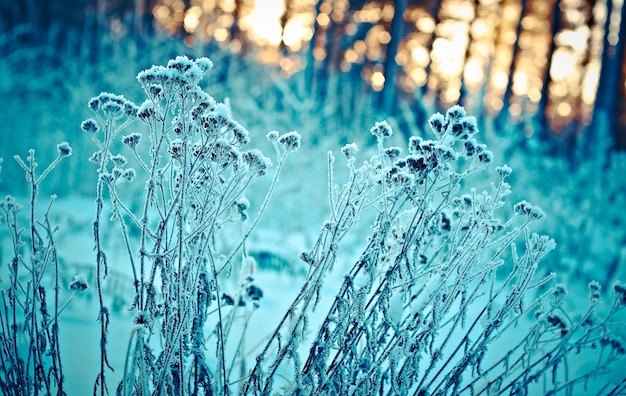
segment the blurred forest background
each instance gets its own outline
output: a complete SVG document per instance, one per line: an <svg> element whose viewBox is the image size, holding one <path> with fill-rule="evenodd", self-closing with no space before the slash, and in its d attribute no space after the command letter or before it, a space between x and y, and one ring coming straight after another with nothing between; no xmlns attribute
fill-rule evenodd
<svg viewBox="0 0 626 396"><path fill-rule="evenodd" d="M498 130L513 134L512 138L538 136L551 154L570 156L576 143L584 134L588 140L601 125L609 131L612 149L626 149L626 66L624 48L625 24L623 0L423 0L419 1L273 0L0 0L0 92L5 100L1 110L0 155L10 158L15 152L25 152L34 140L53 135L58 141L78 130L67 130L86 115L83 103L101 90L139 92L131 77L139 71L179 53L209 56L216 61L218 71L211 82L228 97L234 80L245 76L245 80L264 87L257 102L263 108L322 114L335 126L363 127L373 122L372 113L395 118L407 136L419 132L431 112L459 103L481 120L491 119Z"/></svg>
<svg viewBox="0 0 626 396"><path fill-rule="evenodd" d="M74 149L74 156L47 180L50 194L92 196L96 170L84 166L94 147L80 129L80 122L90 116L86 102L103 90L124 95L134 102L142 97L135 73L183 53L191 57L207 56L215 62L215 69L206 76L207 91L220 101L228 100L235 118L250 130L256 143L270 130L300 130L305 147L314 147L319 172L315 175L304 174L312 159L303 154L294 177L303 185L287 188L324 203L324 152L354 140L363 143L373 122L386 118L396 128L396 144L404 146L409 135L428 136L426 123L431 113L459 103L479 119L482 140L490 144L498 164L509 163L515 171L512 185L549 214L543 228L561 245L548 268L572 276L609 282L626 275L626 184L623 180L626 165L626 66L624 48L626 25L624 0L404 0L392 1L304 0L0 0L0 157L4 157L0 191L18 195L26 192L22 171L10 160L16 152L24 157L30 147L36 148L41 168L56 156L55 144L66 139ZM295 199L281 209L303 212ZM304 185L310 176L322 180L314 187ZM302 217L299 226L304 228L308 220Z"/></svg>

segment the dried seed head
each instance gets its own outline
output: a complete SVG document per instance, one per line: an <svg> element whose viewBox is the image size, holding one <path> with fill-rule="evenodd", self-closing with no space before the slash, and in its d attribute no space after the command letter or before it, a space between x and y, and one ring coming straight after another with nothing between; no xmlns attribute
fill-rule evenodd
<svg viewBox="0 0 626 396"><path fill-rule="evenodd" d="M279 134L277 131L273 130L266 135L266 138L271 142L278 140Z"/></svg>
<svg viewBox="0 0 626 396"><path fill-rule="evenodd" d="M430 117L429 121L429 125L434 133L438 136L443 132L444 120L444 116L441 114L437 112Z"/></svg>
<svg viewBox="0 0 626 396"><path fill-rule="evenodd" d="M70 290L76 292L80 292L85 290L88 288L88 284L87 280L83 274L81 274L74 276L73 282L70 282L69 287Z"/></svg>
<svg viewBox="0 0 626 396"><path fill-rule="evenodd" d="M98 132L99 128L95 120L90 118L86 120L81 123L81 129L86 132L94 134Z"/></svg>
<svg viewBox="0 0 626 396"><path fill-rule="evenodd" d="M120 154L118 154L110 157L111 160L116 168L122 168L125 164L126 166L127 161L126 157Z"/></svg>
<svg viewBox="0 0 626 396"><path fill-rule="evenodd" d="M68 142L63 142L59 144L58 143L57 148L60 157L68 157L72 155L72 151L71 147Z"/></svg>
<svg viewBox="0 0 626 396"><path fill-rule="evenodd" d="M371 134L375 136L380 139L382 139L390 137L393 133L391 126L386 122L388 121L381 121L375 123L370 130Z"/></svg>
<svg viewBox="0 0 626 396"><path fill-rule="evenodd" d="M341 150L341 151L345 158L349 161L354 161L356 153L359 151L358 146L354 143L350 143L345 145L344 145Z"/></svg>
<svg viewBox="0 0 626 396"><path fill-rule="evenodd" d="M301 137L299 133L295 131L290 132L286 133L278 138L278 142L281 143L287 152L290 152L298 150L301 144Z"/></svg>
<svg viewBox="0 0 626 396"><path fill-rule="evenodd" d="M122 142L127 145L132 149L134 149L137 145L141 139L141 134L135 132L128 135L123 136L122 138Z"/></svg>

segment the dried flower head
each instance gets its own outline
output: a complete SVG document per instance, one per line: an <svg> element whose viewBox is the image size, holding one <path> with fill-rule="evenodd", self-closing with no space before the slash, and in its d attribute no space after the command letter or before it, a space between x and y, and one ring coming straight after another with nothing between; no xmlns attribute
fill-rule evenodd
<svg viewBox="0 0 626 396"><path fill-rule="evenodd" d="M98 132L99 128L95 120L90 118L86 120L81 123L81 129L86 132L94 134L94 133Z"/></svg>
<svg viewBox="0 0 626 396"><path fill-rule="evenodd" d="M88 287L88 283L86 277L82 274L81 274L74 276L73 282L70 282L69 287L70 290L76 292L80 292L86 290Z"/></svg>
<svg viewBox="0 0 626 396"><path fill-rule="evenodd" d="M390 148L385 148L384 151L385 155L392 161L399 157L402 151L401 148L397 147L388 147Z"/></svg>
<svg viewBox="0 0 626 396"><path fill-rule="evenodd" d="M188 57L184 56L177 56L176 58L172 59L167 63L167 68L176 70L180 72L185 72L190 69L195 65Z"/></svg>
<svg viewBox="0 0 626 396"><path fill-rule="evenodd" d="M279 136L279 132L274 130L268 132L266 136L267 139L271 142L275 141L277 140Z"/></svg>
<svg viewBox="0 0 626 396"><path fill-rule="evenodd" d="M88 103L88 107L94 112L98 111L101 105L99 97L93 97L95 98L91 98Z"/></svg>
<svg viewBox="0 0 626 396"><path fill-rule="evenodd" d="M122 138L122 142L126 145L133 149L135 148L141 139L141 134L135 132L128 135L123 136Z"/></svg>
<svg viewBox="0 0 626 396"><path fill-rule="evenodd" d="M263 175L267 169L272 166L271 160L263 155L261 151L257 149L251 149L243 153L243 159L250 169L260 171Z"/></svg>
<svg viewBox="0 0 626 396"><path fill-rule="evenodd" d="M297 151L301 144L301 137L299 133L295 131L290 132L286 133L278 138L278 142L283 145L283 146L287 152Z"/></svg>
<svg viewBox="0 0 626 396"><path fill-rule="evenodd" d="M126 166L127 161L126 157L120 154L118 154L110 157L111 160L116 168L122 168L125 164Z"/></svg>
<svg viewBox="0 0 626 396"><path fill-rule="evenodd" d="M101 150L96 150L98 151L93 152L92 156L89 158L89 162L91 162L95 164L99 164L101 163L103 158L103 154Z"/></svg>
<svg viewBox="0 0 626 396"><path fill-rule="evenodd" d="M232 131L233 131L234 140L233 144L234 144L238 146L242 146L249 143L250 139L249 134L247 130L237 123L235 123L235 125Z"/></svg>
<svg viewBox="0 0 626 396"><path fill-rule="evenodd" d="M506 178L510 176L512 172L512 170L508 165L504 165L502 166L496 167L496 171L501 178Z"/></svg>
<svg viewBox="0 0 626 396"><path fill-rule="evenodd" d="M409 137L408 150L410 154L415 154L419 152L420 150L420 146L423 141L424 140L420 137L416 136Z"/></svg>
<svg viewBox="0 0 626 396"><path fill-rule="evenodd" d="M463 107L459 105L454 105L447 110L445 117L446 121L451 124L457 121L466 116L466 113Z"/></svg>
<svg viewBox="0 0 626 396"><path fill-rule="evenodd" d="M130 182L135 179L136 174L135 170L131 168L129 168L123 171L125 172L122 174L122 178L127 181Z"/></svg>
<svg viewBox="0 0 626 396"><path fill-rule="evenodd" d="M68 142L65 141L57 145L57 149L60 157L68 157L72 155L72 149Z"/></svg>
<svg viewBox="0 0 626 396"><path fill-rule="evenodd" d="M237 201L234 202L234 206L235 206L237 211L241 217L242 222L243 221L247 220L248 216L247 210L248 210L250 206L250 202L244 197L240 197Z"/></svg>
<svg viewBox="0 0 626 396"><path fill-rule="evenodd" d="M354 143L350 143L345 145L344 145L341 150L341 151L345 158L349 161L354 161L356 154L359 150L357 145Z"/></svg>
<svg viewBox="0 0 626 396"><path fill-rule="evenodd" d="M202 57L195 60L196 65L205 73L211 69L212 69L214 64L213 63L210 59L205 57Z"/></svg>
<svg viewBox="0 0 626 396"><path fill-rule="evenodd" d="M478 158L481 163L487 164L492 162L493 160L493 155L491 151L487 150L484 150L478 154Z"/></svg>
<svg viewBox="0 0 626 396"><path fill-rule="evenodd" d="M429 119L429 125L434 133L438 136L443 132L444 118L443 114L436 112L438 113L433 114Z"/></svg>
<svg viewBox="0 0 626 396"><path fill-rule="evenodd" d="M375 136L380 139L382 139L390 137L393 133L391 126L386 122L388 121L381 121L375 123L370 130L371 134Z"/></svg>

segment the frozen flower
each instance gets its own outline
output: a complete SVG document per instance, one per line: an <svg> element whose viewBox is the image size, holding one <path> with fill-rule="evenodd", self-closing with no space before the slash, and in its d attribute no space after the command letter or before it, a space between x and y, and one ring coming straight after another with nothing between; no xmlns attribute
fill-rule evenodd
<svg viewBox="0 0 626 396"><path fill-rule="evenodd" d="M130 182L135 178L136 174L135 170L131 168L129 168L124 171L122 175L122 178L127 181Z"/></svg>
<svg viewBox="0 0 626 396"><path fill-rule="evenodd" d="M100 173L99 179L105 183L110 184L114 182L115 180L115 178L113 174L106 172L101 174Z"/></svg>
<svg viewBox="0 0 626 396"><path fill-rule="evenodd" d="M250 139L248 131L240 125L235 123L235 127L233 129L234 143L240 146L250 143Z"/></svg>
<svg viewBox="0 0 626 396"><path fill-rule="evenodd" d="M177 56L176 58L171 60L167 63L167 67L171 69L174 69L180 72L184 72L190 69L194 64L188 57L184 56Z"/></svg>
<svg viewBox="0 0 626 396"><path fill-rule="evenodd" d="M445 118L448 123L453 123L457 121L466 116L466 113L463 107L459 105L455 105L448 109L446 113Z"/></svg>
<svg viewBox="0 0 626 396"><path fill-rule="evenodd" d="M429 140L425 140L427 141L422 141L420 144L420 150L425 153L429 153L433 152L434 148L437 143L435 141Z"/></svg>
<svg viewBox="0 0 626 396"><path fill-rule="evenodd" d="M478 132L478 130L477 121L475 117L471 116L466 116L468 117L463 117L461 121L463 128L464 131L471 136L472 135Z"/></svg>
<svg viewBox="0 0 626 396"><path fill-rule="evenodd" d="M271 160L263 155L260 150L256 149L252 149L247 151L243 153L243 158L244 162L248 165L250 169L260 171L264 174L267 169L272 166Z"/></svg>
<svg viewBox="0 0 626 396"><path fill-rule="evenodd" d="M522 200L514 205L514 212L519 215L526 215L530 214L530 212L533 206L528 202L526 200Z"/></svg>
<svg viewBox="0 0 626 396"><path fill-rule="evenodd" d="M590 297L592 301L598 301L600 298L600 294L601 286L599 282L595 281L591 281L588 285L590 292Z"/></svg>
<svg viewBox="0 0 626 396"><path fill-rule="evenodd" d="M371 134L381 139L390 137L393 133L391 126L386 122L388 121L381 121L375 123L370 130Z"/></svg>
<svg viewBox="0 0 626 396"><path fill-rule="evenodd" d="M406 164L408 168L408 170L412 173L416 173L423 170L427 168L427 165L425 159L421 156L411 155L406 157Z"/></svg>
<svg viewBox="0 0 626 396"><path fill-rule="evenodd" d="M241 217L242 222L243 221L247 220L248 216L248 215L247 211L250 206L250 202L244 197L240 197L234 204L236 208L237 211Z"/></svg>
<svg viewBox="0 0 626 396"><path fill-rule="evenodd" d="M555 299L555 302L560 301L567 295L567 288L564 284L560 283L554 286L554 288L553 295Z"/></svg>
<svg viewBox="0 0 626 396"><path fill-rule="evenodd" d="M90 118L86 120L81 123L81 129L86 132L90 133L94 133L98 132L99 128L95 120Z"/></svg>
<svg viewBox="0 0 626 396"><path fill-rule="evenodd" d="M342 147L341 151L342 153L348 161L354 161L355 156L358 151L358 146L354 143L349 143Z"/></svg>
<svg viewBox="0 0 626 396"><path fill-rule="evenodd" d="M102 109L106 116L107 115L113 117L117 116L121 114L123 110L123 106L119 103L115 102L108 102L104 104L103 103Z"/></svg>
<svg viewBox="0 0 626 396"><path fill-rule="evenodd" d="M437 136L443 132L444 119L443 115L437 112L430 117L429 122L430 127Z"/></svg>
<svg viewBox="0 0 626 396"><path fill-rule="evenodd" d="M604 347L610 347L616 354L621 355L622 355L626 354L626 349L623 342L620 338L616 337L607 336L600 338L600 344Z"/></svg>
<svg viewBox="0 0 626 396"><path fill-rule="evenodd" d="M512 170L508 165L504 165L502 166L496 167L496 171L499 175L501 178L505 178L511 175L512 171Z"/></svg>
<svg viewBox="0 0 626 396"><path fill-rule="evenodd" d="M195 60L196 65L204 72L206 72L213 68L213 63L210 59L205 57L202 57Z"/></svg>
<svg viewBox="0 0 626 396"><path fill-rule="evenodd" d="M547 315L546 318L547 323L552 326L558 328L556 329L560 329L561 336L565 336L568 332L568 328L567 323L565 318L558 314L554 313L553 314Z"/></svg>
<svg viewBox="0 0 626 396"><path fill-rule="evenodd" d="M116 168L121 168L127 163L127 159L122 155L121 154L117 154L110 157L111 160Z"/></svg>
<svg viewBox="0 0 626 396"><path fill-rule="evenodd" d="M149 100L147 100L142 103L142 105L138 108L137 113L137 117L144 121L148 121L151 118L156 114L155 111L153 102Z"/></svg>
<svg viewBox="0 0 626 396"><path fill-rule="evenodd" d="M102 151L98 150L96 151L95 151L89 159L89 162L91 162L95 164L100 164L103 158L103 154Z"/></svg>
<svg viewBox="0 0 626 396"><path fill-rule="evenodd" d="M223 293L222 296L222 301L224 305L230 306L234 305L234 298L229 295L225 293Z"/></svg>
<svg viewBox="0 0 626 396"><path fill-rule="evenodd" d="M384 151L385 155L392 161L399 157L401 153L402 150L398 147L388 147L390 148L385 148Z"/></svg>
<svg viewBox="0 0 626 396"><path fill-rule="evenodd" d="M157 71L159 67L157 66L153 66L150 68L142 71L138 73L137 78L137 79L144 87L147 86L152 83L156 83L157 79Z"/></svg>
<svg viewBox="0 0 626 396"><path fill-rule="evenodd" d="M465 153L467 157L472 157L477 151L477 142L473 139L469 139L464 142Z"/></svg>
<svg viewBox="0 0 626 396"><path fill-rule="evenodd" d="M175 139L170 143L169 152L174 158L181 158L182 154L183 154L182 149L183 151L183 141L180 139Z"/></svg>
<svg viewBox="0 0 626 396"><path fill-rule="evenodd" d="M95 112L99 110L101 104L100 101L99 97L93 97L95 98L91 98L88 103L88 107L93 111Z"/></svg>
<svg viewBox="0 0 626 396"><path fill-rule="evenodd" d="M72 152L71 146L70 146L68 142L63 142L59 144L58 143L57 148L60 157L67 157L71 156Z"/></svg>
<svg viewBox="0 0 626 396"><path fill-rule="evenodd" d="M218 164L223 168L225 168L231 165L237 168L240 157L240 153L231 145L227 142L223 140L219 140L211 147L210 156L210 160Z"/></svg>
<svg viewBox="0 0 626 396"><path fill-rule="evenodd" d="M247 297L254 301L259 301L263 296L263 291L258 287L254 285L251 285L246 288L246 293Z"/></svg>
<svg viewBox="0 0 626 396"><path fill-rule="evenodd" d="M533 220L542 218L546 214L540 208L531 204L524 200L514 205L514 212L519 215L526 215Z"/></svg>
<svg viewBox="0 0 626 396"><path fill-rule="evenodd" d="M120 180L118 179L122 178L124 171L120 168L115 168L112 170L112 174L115 180Z"/></svg>
<svg viewBox="0 0 626 396"><path fill-rule="evenodd" d="M439 144L435 146L435 153L439 159L443 161L447 161L456 160L457 158L456 152L451 148L447 146Z"/></svg>
<svg viewBox="0 0 626 396"><path fill-rule="evenodd" d="M481 163L486 163L484 164L491 163L493 160L493 155L491 151L487 150L483 150L482 152L478 154L478 158Z"/></svg>
<svg viewBox="0 0 626 396"><path fill-rule="evenodd" d="M137 133L131 133L131 134L123 136L122 138L122 142L127 145L132 149L136 147L139 142L141 138L141 134Z"/></svg>
<svg viewBox="0 0 626 396"><path fill-rule="evenodd" d="M424 140L420 137L416 136L409 137L408 150L410 154L414 154L418 153L420 149L420 145L423 141Z"/></svg>
<svg viewBox="0 0 626 396"><path fill-rule="evenodd" d="M279 136L279 132L272 130L266 136L266 138L270 141L275 141L277 140Z"/></svg>
<svg viewBox="0 0 626 396"><path fill-rule="evenodd" d="M301 144L301 138L299 133L294 131L286 133L278 138L278 142L281 143L287 152L297 151Z"/></svg>
<svg viewBox="0 0 626 396"><path fill-rule="evenodd" d="M75 292L79 292L83 291L88 288L88 283L84 275L80 274L75 276L72 282L70 282L69 287L70 290Z"/></svg>

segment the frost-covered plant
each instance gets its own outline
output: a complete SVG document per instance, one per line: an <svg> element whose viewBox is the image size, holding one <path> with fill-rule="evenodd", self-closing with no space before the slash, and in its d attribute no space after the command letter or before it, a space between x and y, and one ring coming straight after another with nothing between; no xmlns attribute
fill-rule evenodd
<svg viewBox="0 0 626 396"><path fill-rule="evenodd" d="M133 305L135 326L130 337L122 381L117 389L120 394L171 394L228 393L231 364L225 352L235 320L241 315L249 318L263 292L254 283L254 263L245 250L245 243L257 224L267 205L286 157L300 146L300 136L295 131L281 135L272 131L268 136L275 148L278 164L273 181L258 214L238 237L227 227L228 223L237 222L247 224L249 203L243 195L252 182L266 174L273 163L258 149L243 150L250 140L248 131L233 120L226 104L218 103L198 86L200 79L213 65L207 58L193 60L178 56L166 66L155 66L140 73L137 77L148 99L139 107L122 97L103 92L88 103L97 118L84 121L81 128L91 135L98 148L90 160L98 165L97 208L94 229L97 257L101 331L101 367L94 389L106 393L106 371L108 364L107 338L109 314L101 293L101 279L107 275L107 256L103 249L99 230L102 219L104 192L110 197L113 219L117 221L126 247L134 279L135 295ZM149 127L150 158L144 158L138 148L142 135L135 131L121 137L147 179L143 206L139 213L134 213L119 192L119 186L137 177L124 155L111 153L112 141L137 118ZM222 282L229 273L238 260L242 275L236 295L225 294ZM139 236L135 244L129 234L132 227ZM209 363L217 354L217 363Z"/></svg>
<svg viewBox="0 0 626 396"><path fill-rule="evenodd" d="M549 237L530 233L529 226L545 214L525 200L514 205L515 216L505 221L497 217L511 186L505 181L512 171L508 166L496 167L498 177L490 192L460 193L461 181L468 175L481 170L492 161L492 153L475 141L476 121L456 105L444 115L437 114L429 120L436 140L410 139L407 156L400 156L401 149L383 145L392 132L387 122L376 123L371 130L378 140L378 155L355 167L357 148L353 143L341 149L351 173L348 182L340 189L333 181L333 156L329 153L329 215L313 248L299 257L311 267L304 284L257 359L254 367L244 380L242 394L268 394L281 387L286 395L339 394L360 395L383 394L472 394L527 393L536 381L545 394L571 390L597 375L609 371L614 358L625 352L612 324L615 312L624 307L624 287L616 284L614 301L605 316L598 315L598 285L593 283L589 310L579 319L570 318L560 304L566 289L559 285L533 301L526 292L550 279L532 280L540 260L556 246ZM337 261L340 242L368 206L379 212L364 250L345 277L319 329L311 329L323 282ZM569 362L575 353L592 351L600 341L608 353L593 355L594 365L572 375ZM503 336L508 343L503 350L489 348ZM514 327L529 326L526 335ZM529 319L525 312L534 312L535 320Z"/></svg>
<svg viewBox="0 0 626 396"><path fill-rule="evenodd" d="M506 165L495 168L495 181L488 192L465 187L469 175L485 174L494 154L476 140L477 122L458 105L429 119L434 139L410 138L406 149L385 145L394 132L385 120L370 129L377 142L376 154L360 163L358 146L352 142L341 149L349 176L342 186L336 184L334 154L327 154L329 212L312 247L299 255L308 270L299 292L275 324L275 328L252 352L245 347L263 292L255 280L255 261L247 252L247 242L268 205L287 156L301 146L297 132L266 134L276 153L276 171L264 199L253 217L245 194L253 182L268 173L272 163L259 149L244 149L250 142L249 132L233 119L227 105L218 103L198 86L200 79L212 66L211 60L177 57L164 66L155 66L137 75L147 99L139 106L118 95L102 93L88 103L96 118L83 121L82 128L98 147L89 160L97 166L96 211L93 228L100 329L100 366L93 393L109 393L109 310L104 292L109 264L104 238L121 238L133 279L132 326L128 342L117 394L126 395L328 394L355 395L388 394L571 394L585 392L617 394L626 390L626 380L618 369L626 354L617 315L626 305L626 287L621 283L614 284L612 302L603 308L599 283L589 283L589 307L578 316L567 307L565 285L549 286L550 277L534 279L539 263L556 245L550 237L532 233L530 227L545 214L527 201L517 202L509 219L502 219L512 169ZM72 154L68 144L61 143L58 159L37 178L33 152L26 163L17 158L31 185L29 248L23 250L15 200L9 197L1 206L14 250L0 308L0 384L5 394L63 393L63 374L58 344L59 280L53 230L46 211L42 222L35 219L35 199L39 183L61 159ZM365 210L376 214L364 247L352 266L343 248ZM347 267L328 310L318 303L328 292L328 278ZM49 314L43 279L46 268L54 267L54 314ZM105 207L120 233L105 236ZM135 190L128 190L124 184L146 182L138 207ZM85 289L86 281L78 276L69 287L74 293ZM17 276L20 266L26 268L26 276ZM235 282L227 280L234 273L240 276ZM149 132L145 140L141 125Z"/></svg>
<svg viewBox="0 0 626 396"><path fill-rule="evenodd" d="M0 281L0 393L4 395L49 394L64 395L63 368L59 346L59 315L68 302L60 306L61 285L57 252L54 234L56 229L50 224L49 213L56 196L52 196L43 215L36 213L38 192L41 184L58 163L72 154L72 149L66 141L57 145L57 158L39 175L36 170L35 150L30 150L26 161L16 155L15 160L25 173L29 188L29 199L26 221L22 215L23 206L13 197L8 195L0 204L0 224L4 223L10 240L11 259L6 268L2 269ZM71 290L75 292L85 290L74 285Z"/></svg>

